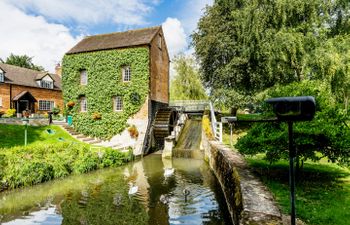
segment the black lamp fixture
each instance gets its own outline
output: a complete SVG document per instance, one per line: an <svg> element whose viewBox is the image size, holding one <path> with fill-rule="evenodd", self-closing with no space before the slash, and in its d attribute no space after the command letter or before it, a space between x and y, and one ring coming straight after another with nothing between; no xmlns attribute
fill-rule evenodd
<svg viewBox="0 0 350 225"><path fill-rule="evenodd" d="M291 225L296 225L295 195L295 176L294 163L296 155L296 151L293 142L293 122L300 121L311 121L315 115L316 107L316 103L314 97L310 96L302 96L298 97L287 97L273 98L266 100L266 102L273 105L273 110L277 117L277 121L284 121L288 123L289 147L289 175L290 193L291 215Z"/></svg>

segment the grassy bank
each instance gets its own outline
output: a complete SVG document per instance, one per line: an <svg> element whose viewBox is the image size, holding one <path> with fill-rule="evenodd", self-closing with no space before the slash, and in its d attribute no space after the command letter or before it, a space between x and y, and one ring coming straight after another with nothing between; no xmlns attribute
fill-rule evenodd
<svg viewBox="0 0 350 225"><path fill-rule="evenodd" d="M349 225L350 211L350 172L349 168L344 168L332 163L328 163L326 159L316 163L308 161L304 164L304 170L299 173L296 185L296 203L297 217L309 225ZM252 157L246 157L247 161L254 172L272 192L283 213L289 215L290 210L289 173L289 162L285 160L281 160L273 164L271 164L264 160L264 155L260 154ZM233 145L237 143L238 138L246 134L249 127L243 123L234 128L233 133ZM226 145L230 146L229 126L225 124L223 140Z"/></svg>
<svg viewBox="0 0 350 225"><path fill-rule="evenodd" d="M309 225L348 225L350 216L350 170L328 163L310 163L305 163L304 170L299 175L296 186L296 205L297 217L301 219ZM247 160L253 170L261 179L274 195L281 208L282 213L289 214L289 195L288 172L289 165L287 161L280 161L272 165L258 157L247 158Z"/></svg>
<svg viewBox="0 0 350 225"><path fill-rule="evenodd" d="M28 135L28 139L27 141L28 145L45 144L53 144L63 142L77 142L79 141L70 136L67 132L63 130L58 126L51 125L49 126L43 126L39 127L33 126L29 126L27 131ZM20 125L10 125L0 124L0 148L8 148L18 146L24 146L24 126ZM49 128L54 133L48 133Z"/></svg>
<svg viewBox="0 0 350 225"><path fill-rule="evenodd" d="M0 191L9 188L14 188L36 184L58 178L65 177L71 174L79 174L102 168L118 165L121 165L130 159L130 154L124 154L110 148L97 148L91 149L89 145L79 142L70 136L58 126L32 127L28 127L28 146L23 146L23 138L23 126L9 125L0 125ZM46 131L51 128L51 134Z"/></svg>

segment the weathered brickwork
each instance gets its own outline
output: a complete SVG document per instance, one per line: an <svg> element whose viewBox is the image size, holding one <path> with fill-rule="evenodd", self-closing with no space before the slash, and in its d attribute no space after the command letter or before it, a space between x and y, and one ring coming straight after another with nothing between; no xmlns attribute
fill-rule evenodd
<svg viewBox="0 0 350 225"><path fill-rule="evenodd" d="M154 38L152 41L150 55L151 53L151 80L150 84L151 84L150 90L151 100L160 102L165 103L169 103L169 57L167 47L164 39L164 35L161 30ZM159 39L161 39L161 46L159 46Z"/></svg>

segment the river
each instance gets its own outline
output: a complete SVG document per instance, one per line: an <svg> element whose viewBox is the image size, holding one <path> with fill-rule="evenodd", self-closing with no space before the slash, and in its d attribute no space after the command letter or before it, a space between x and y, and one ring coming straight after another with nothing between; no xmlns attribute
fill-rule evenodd
<svg viewBox="0 0 350 225"><path fill-rule="evenodd" d="M0 193L0 224L5 225L57 225L62 224L71 225L90 225L129 224L133 225L146 224L154 225L181 224L189 225L194 224L218 225L231 224L224 197L217 180L203 160L178 158L171 160L163 160L160 155L154 154L142 159L117 168L103 169L87 174L70 176L64 179L57 180L34 186ZM137 192L133 194L128 194L132 186L136 186ZM175 168L165 172L165 168Z"/></svg>

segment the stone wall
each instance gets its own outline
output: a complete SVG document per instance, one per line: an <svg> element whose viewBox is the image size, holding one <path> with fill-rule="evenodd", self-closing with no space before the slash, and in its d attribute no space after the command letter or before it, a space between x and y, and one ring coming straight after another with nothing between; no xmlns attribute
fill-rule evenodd
<svg viewBox="0 0 350 225"><path fill-rule="evenodd" d="M29 118L29 125L32 126L45 126L49 125L49 121L48 118ZM19 125L23 125L23 121L19 118L0 118L0 124L4 124Z"/></svg>
<svg viewBox="0 0 350 225"><path fill-rule="evenodd" d="M207 160L210 166L220 183L224 193L233 224L250 225L276 225L282 224L281 214L271 194L267 189L249 170L244 158L237 152L216 141L210 140L207 138L204 132L202 132L202 144L205 154L205 160Z"/></svg>

